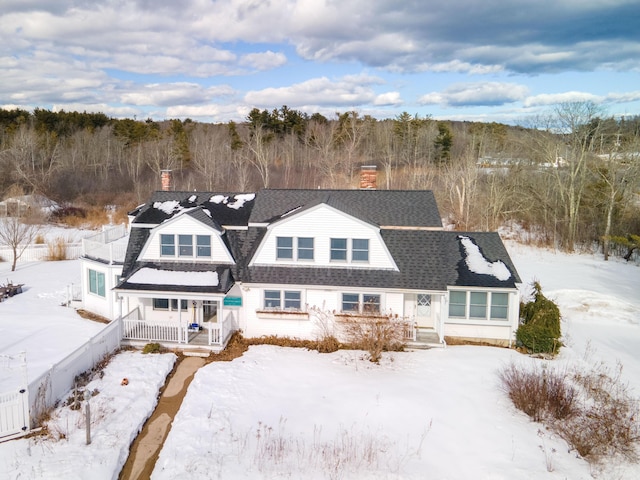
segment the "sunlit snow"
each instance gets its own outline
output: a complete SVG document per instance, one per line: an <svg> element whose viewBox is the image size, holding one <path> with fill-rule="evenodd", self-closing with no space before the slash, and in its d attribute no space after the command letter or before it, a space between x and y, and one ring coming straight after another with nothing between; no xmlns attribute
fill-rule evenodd
<svg viewBox="0 0 640 480"><path fill-rule="evenodd" d="M219 281L217 272L213 271L200 272L188 271L175 271L156 269L147 267L143 267L132 275L127 282L137 284L162 285L195 286L217 286Z"/></svg>
<svg viewBox="0 0 640 480"><path fill-rule="evenodd" d="M464 236L458 236L458 238L462 244L466 254L465 262L470 271L479 274L489 275L493 276L499 280L504 281L508 280L512 276L505 264L501 260L490 262L482 255L479 248L470 237Z"/></svg>

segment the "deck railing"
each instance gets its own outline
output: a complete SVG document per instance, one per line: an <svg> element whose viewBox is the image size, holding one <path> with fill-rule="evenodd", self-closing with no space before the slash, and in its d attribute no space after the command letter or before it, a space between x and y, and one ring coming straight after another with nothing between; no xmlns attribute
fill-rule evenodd
<svg viewBox="0 0 640 480"><path fill-rule="evenodd" d="M180 339L180 327L177 325L154 322L149 322L142 320L127 320L123 319L123 338L131 340L140 340L162 342L174 342L178 343Z"/></svg>
<svg viewBox="0 0 640 480"><path fill-rule="evenodd" d="M110 263L121 263L124 261L127 245L126 241L116 242L116 240L123 239L127 234L127 229L125 225L118 225L104 230L94 235L82 239L82 247L83 255L86 256L106 260Z"/></svg>

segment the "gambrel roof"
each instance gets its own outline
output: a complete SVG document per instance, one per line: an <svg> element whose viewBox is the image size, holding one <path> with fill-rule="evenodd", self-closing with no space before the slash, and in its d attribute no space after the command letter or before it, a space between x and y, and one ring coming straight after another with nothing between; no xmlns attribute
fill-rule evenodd
<svg viewBox="0 0 640 480"><path fill-rule="evenodd" d="M449 287L515 288L520 278L498 234L493 232L471 232L467 233L444 231L433 193L429 191L362 190L278 190L264 189L255 194L157 191L148 203L136 210L123 270L124 279L117 288L138 290L147 288L132 282L132 277L143 268L154 268L175 271L216 271L223 282L205 291L225 293L237 281L244 283L374 288L420 291L444 291ZM380 236L399 270L357 267L282 265L249 265L250 261L265 237L268 225L294 215L303 215L305 211L323 203L339 211L379 228ZM191 215L217 229L235 261L234 265L202 263L167 262L143 263L138 258L149 238L150 229L180 215ZM166 284L161 291L202 292L204 287Z"/></svg>

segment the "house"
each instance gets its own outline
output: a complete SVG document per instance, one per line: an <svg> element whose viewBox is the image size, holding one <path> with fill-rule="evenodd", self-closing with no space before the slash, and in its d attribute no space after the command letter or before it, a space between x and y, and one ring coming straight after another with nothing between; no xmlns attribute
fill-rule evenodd
<svg viewBox="0 0 640 480"><path fill-rule="evenodd" d="M60 207L57 203L42 195L33 194L31 195L23 195L7 198L1 201L0 202L0 217L13 216L22 216L30 212L38 212L45 216L49 215Z"/></svg>
<svg viewBox="0 0 640 480"><path fill-rule="evenodd" d="M411 343L430 337L442 345L448 337L508 345L512 344L519 317L519 276L497 232L445 232L432 191L358 190L303 190L265 189L254 193L157 191L148 202L133 211L126 253L122 262L109 261L96 255L83 255L83 294L85 305L123 323L123 338L133 343L155 341L177 346L204 345L213 349L223 348L232 332L240 328L246 337L273 335L315 339L325 327L314 312L327 312L339 324L341 318L375 314L390 314L407 323L406 338Z"/></svg>

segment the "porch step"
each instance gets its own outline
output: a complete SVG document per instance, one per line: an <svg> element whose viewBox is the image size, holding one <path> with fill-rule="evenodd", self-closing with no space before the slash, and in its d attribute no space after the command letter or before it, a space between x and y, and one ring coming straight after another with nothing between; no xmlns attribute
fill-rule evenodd
<svg viewBox="0 0 640 480"><path fill-rule="evenodd" d="M444 343L441 343L438 335L435 330L429 329L418 329L416 333L416 340L412 342L408 342L407 345L408 348L417 349L440 348L446 347Z"/></svg>
<svg viewBox="0 0 640 480"><path fill-rule="evenodd" d="M186 349L182 350L183 355L189 357L205 357L205 358L209 356L211 352L210 350L200 349L195 349L191 348L193 349Z"/></svg>

